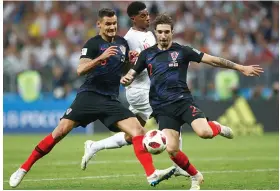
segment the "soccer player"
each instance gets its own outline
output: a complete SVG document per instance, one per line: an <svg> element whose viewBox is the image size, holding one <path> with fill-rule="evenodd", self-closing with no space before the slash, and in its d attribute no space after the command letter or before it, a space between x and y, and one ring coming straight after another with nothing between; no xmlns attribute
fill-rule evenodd
<svg viewBox="0 0 280 191"><path fill-rule="evenodd" d="M189 124L199 136L206 138L212 138L221 133L223 126L216 122L207 120L204 114L195 103L186 83L186 78L189 62L194 61L198 63L202 62L217 67L232 69L239 71L247 76L259 76L264 70L257 65L247 66L243 66L220 57L212 56L188 46L185 46L172 42L173 30L173 22L170 16L163 14L156 16L155 23L155 33L157 40L157 44L141 52L135 65L121 80L121 84L129 85L137 75L141 73L144 69L148 69L148 73L151 81L149 97L153 111L153 115L159 124L159 129L163 131L167 138L167 151L174 162L183 169L187 171L192 177L192 185L191 189L200 189L200 185L203 181L203 176L189 161L188 157L179 149L179 141L180 127L185 123ZM228 129L221 134L228 138L233 138L232 131Z"/></svg>
<svg viewBox="0 0 280 191"><path fill-rule="evenodd" d="M122 72L129 54L129 48L125 39L116 35L117 27L117 18L114 11L110 9L101 9L99 12L99 18L97 23L100 30L99 34L87 41L82 50L79 64L77 70L78 75L86 75L85 83L80 88L74 101L70 107L65 113L58 125L53 132L44 138L35 148L29 157L16 172L11 175L9 183L11 187L17 187L35 162L50 152L53 147L74 128L78 126L84 126L98 119L103 122L108 129L114 132L122 131L131 136L135 154L137 158L142 165L146 173L147 179L150 185L154 186L164 179L168 179L175 171L174 166L164 170L157 170L154 168L151 155L143 148L142 142L144 133L144 129L139 122L133 113L127 109L117 100Z"/></svg>
<svg viewBox="0 0 280 191"><path fill-rule="evenodd" d="M146 6L143 2L133 1L127 8L127 13L131 20L133 25L124 37L127 41L130 49L138 52L139 53L145 49L151 46L155 45L156 41L154 34L150 31L147 30L150 25L150 18ZM135 114L142 126L145 126L146 121L148 120L152 112L152 109L149 103L149 95L150 81L147 70L144 70L136 77L134 81L130 86L126 87L126 97L129 104L130 104L129 109L131 111ZM82 159L81 166L82 169L85 170L87 166L89 160L99 151L105 149L109 149L120 148L131 143L131 137L127 135L122 132L120 132L108 138L98 141L93 141L89 140L85 142L85 153ZM177 176L181 175L189 177L189 175L184 171L177 166L175 173L173 173Z"/></svg>

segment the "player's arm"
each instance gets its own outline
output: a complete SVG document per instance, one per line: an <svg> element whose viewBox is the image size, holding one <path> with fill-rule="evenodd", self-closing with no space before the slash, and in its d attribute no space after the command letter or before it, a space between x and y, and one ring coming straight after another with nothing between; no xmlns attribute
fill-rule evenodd
<svg viewBox="0 0 280 191"><path fill-rule="evenodd" d="M78 77L79 76L80 76L84 75L90 71L90 70L98 65L103 61L98 58L94 59L86 58L80 58L79 63L77 70Z"/></svg>
<svg viewBox="0 0 280 191"><path fill-rule="evenodd" d="M184 49L184 54L188 57L186 58L190 58L190 61L201 62L208 64L212 66L217 67L231 69L239 71L245 75L248 76L260 76L260 72L261 74L263 71L263 69L258 65L244 66L233 62L223 58L210 55L199 51L195 49L188 46L185 46Z"/></svg>
<svg viewBox="0 0 280 191"><path fill-rule="evenodd" d="M94 68L102 62L109 58L111 56L117 54L117 46L112 46L108 48L99 56L98 55L98 47L97 49L95 40L91 39L87 41L82 50L81 56L79 62L79 64L77 68L77 72L78 76L81 76L87 73L92 69Z"/></svg>
<svg viewBox="0 0 280 191"><path fill-rule="evenodd" d="M134 64L135 64L137 59L139 55L140 54L136 51L129 51L129 54L128 59L125 64L124 70L124 74L128 73L129 70L133 68Z"/></svg>
<svg viewBox="0 0 280 191"><path fill-rule="evenodd" d="M133 67L133 68L129 70L127 74L121 78L121 84L122 84L126 86L131 84L137 75L143 71L146 67L146 56L145 51L142 51L139 56L136 63Z"/></svg>
<svg viewBox="0 0 280 191"><path fill-rule="evenodd" d="M138 48L140 45L138 40L135 40L135 36L133 39L129 34L129 36L125 36L124 39L126 40L126 44L129 50L128 53L128 55L124 70L124 74L127 74L129 70L133 68L134 64L136 64L136 61L141 51L140 48Z"/></svg>
<svg viewBox="0 0 280 191"><path fill-rule="evenodd" d="M202 56L201 62L211 65L215 67L226 68L236 70L242 73L246 76L260 76L260 74L264 72L262 68L258 65L253 65L247 66L241 65L226 59L219 57L214 56L207 54L204 53L203 58Z"/></svg>

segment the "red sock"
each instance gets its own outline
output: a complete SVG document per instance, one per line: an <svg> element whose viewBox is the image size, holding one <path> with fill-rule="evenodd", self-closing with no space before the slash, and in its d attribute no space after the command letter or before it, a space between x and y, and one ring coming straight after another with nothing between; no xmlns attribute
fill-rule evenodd
<svg viewBox="0 0 280 191"><path fill-rule="evenodd" d="M213 137L217 136L221 131L221 129L220 125L216 125L214 122L210 121L208 121L208 123L211 128L213 133Z"/></svg>
<svg viewBox="0 0 280 191"><path fill-rule="evenodd" d="M51 150L55 145L57 142L53 139L52 134L50 134L44 138L35 148L29 157L21 167L22 168L27 171L29 171L33 164L38 160L51 151Z"/></svg>
<svg viewBox="0 0 280 191"><path fill-rule="evenodd" d="M151 154L147 152L144 148L142 144L142 139L143 141L144 136L136 136L132 138L132 142L134 149L135 154L138 159L142 165L145 171L147 176L149 176L154 173L155 169L152 158Z"/></svg>
<svg viewBox="0 0 280 191"><path fill-rule="evenodd" d="M197 170L196 169L189 161L188 157L181 151L179 151L174 158L173 156L169 157L181 168L187 172L192 176L196 175L197 174Z"/></svg>

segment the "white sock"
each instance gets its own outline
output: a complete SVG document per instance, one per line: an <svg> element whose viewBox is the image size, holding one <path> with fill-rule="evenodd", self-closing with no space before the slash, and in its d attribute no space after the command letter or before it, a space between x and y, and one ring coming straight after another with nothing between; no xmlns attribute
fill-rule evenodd
<svg viewBox="0 0 280 191"><path fill-rule="evenodd" d="M110 149L121 148L121 147L129 144L125 139L125 133L123 132L119 132L112 136L95 142L92 146L99 151L100 150L106 149Z"/></svg>

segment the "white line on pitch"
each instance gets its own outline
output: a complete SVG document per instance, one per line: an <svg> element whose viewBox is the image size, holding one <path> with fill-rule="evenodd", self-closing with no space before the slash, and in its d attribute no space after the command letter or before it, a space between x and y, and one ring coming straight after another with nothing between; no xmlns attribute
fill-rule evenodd
<svg viewBox="0 0 280 191"><path fill-rule="evenodd" d="M195 161L224 161L222 160L229 161L258 161L262 160L267 161L277 161L280 159L277 157L219 157L217 158L193 158L190 160ZM100 160L101 161L93 161L95 160L91 161L90 160L89 164L110 164L115 163L113 164L120 163L140 163L136 160L108 160L104 161ZM78 161L66 161L50 162L39 164L41 166L47 166L52 165L56 166L71 165L75 165L80 164L80 161L76 160ZM155 160L157 164L158 163L164 163L172 161L168 159L162 159L160 160ZM21 164L5 164L4 162L4 166L18 166Z"/></svg>
<svg viewBox="0 0 280 191"><path fill-rule="evenodd" d="M67 180L71 180L88 179L100 179L109 178L126 177L133 177L144 176L144 174L133 174L125 175L119 174L117 175L99 176L94 176L78 177L60 178L53 178L35 179L24 179L23 181L25 182L30 181L28 182L45 181L54 181ZM279 171L279 169L253 169L249 170L234 170L216 171L202 171L202 173L206 174L223 173L241 173L258 172L264 172ZM8 182L7 180L3 182Z"/></svg>

